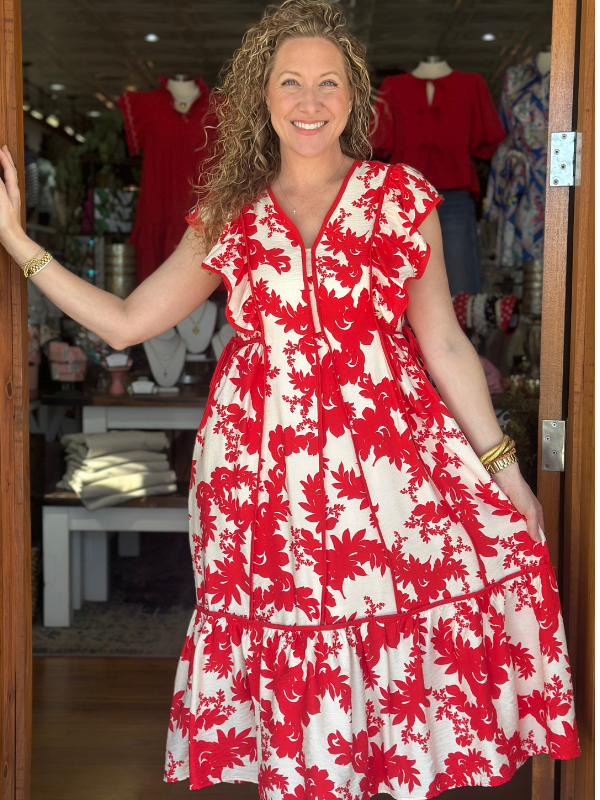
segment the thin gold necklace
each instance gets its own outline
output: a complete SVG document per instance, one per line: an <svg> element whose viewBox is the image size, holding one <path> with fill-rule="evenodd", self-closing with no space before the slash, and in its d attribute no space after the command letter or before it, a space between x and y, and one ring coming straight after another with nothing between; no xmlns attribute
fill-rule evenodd
<svg viewBox="0 0 600 800"><path fill-rule="evenodd" d="M312 196L315 194L321 193L334 179L343 165L344 161L344 157L341 163L338 167L333 175L329 180L321 189L310 193L306 196ZM288 203L292 209L292 213L296 216L297 211L289 199L281 183L279 175L277 179L280 188L282 192Z"/></svg>
<svg viewBox="0 0 600 800"><path fill-rule="evenodd" d="M170 355L164 356L158 353L156 349L152 344L150 340L146 342L149 346L163 371L164 377L166 380L169 367L178 351L183 341L179 336L178 340L174 349ZM165 367L165 362L167 366Z"/></svg>
<svg viewBox="0 0 600 800"><path fill-rule="evenodd" d="M187 315L192 322L193 326L192 331L194 335L199 335L199 326L201 322L206 311L206 306L204 303L197 322L193 317L192 314Z"/></svg>

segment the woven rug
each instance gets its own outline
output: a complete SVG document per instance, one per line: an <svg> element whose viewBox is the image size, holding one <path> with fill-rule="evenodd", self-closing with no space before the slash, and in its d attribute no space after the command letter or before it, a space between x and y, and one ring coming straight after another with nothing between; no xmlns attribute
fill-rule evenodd
<svg viewBox="0 0 600 800"><path fill-rule="evenodd" d="M80 610L74 611L73 624L69 628L43 627L41 602L33 622L33 655L93 655L179 657L194 609L194 582L187 535L179 533L169 534L146 533L141 535L141 553L139 557L119 557L117 553L117 537L112 537L111 544L110 597L108 602L84 602Z"/></svg>

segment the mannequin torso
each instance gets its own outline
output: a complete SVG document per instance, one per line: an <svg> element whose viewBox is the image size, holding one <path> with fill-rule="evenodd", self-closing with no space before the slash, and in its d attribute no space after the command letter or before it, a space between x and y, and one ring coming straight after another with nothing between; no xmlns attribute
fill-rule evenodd
<svg viewBox="0 0 600 800"><path fill-rule="evenodd" d="M176 325L177 330L183 339L186 345L187 351L195 354L203 352L209 346L215 328L217 316L217 307L215 303L207 299L202 305L186 318Z"/></svg>
<svg viewBox="0 0 600 800"><path fill-rule="evenodd" d="M541 75L543 76L550 72L551 60L551 51L540 51L536 56L536 65Z"/></svg>
<svg viewBox="0 0 600 800"><path fill-rule="evenodd" d="M432 104L435 91L435 87L432 82L433 80L445 77L453 71L446 61L433 60L429 61L421 61L417 67L411 74L415 77L427 81L426 88L428 105Z"/></svg>
<svg viewBox="0 0 600 800"><path fill-rule="evenodd" d="M144 349L155 380L158 385L164 387L170 387L176 384L184 367L186 352L185 343L174 327L143 343Z"/></svg>
<svg viewBox="0 0 600 800"><path fill-rule="evenodd" d="M200 89L194 80L187 80L182 76L177 76L174 78L169 78L167 82L166 87L173 97L174 101L174 108L181 113L187 113L196 99L200 96Z"/></svg>

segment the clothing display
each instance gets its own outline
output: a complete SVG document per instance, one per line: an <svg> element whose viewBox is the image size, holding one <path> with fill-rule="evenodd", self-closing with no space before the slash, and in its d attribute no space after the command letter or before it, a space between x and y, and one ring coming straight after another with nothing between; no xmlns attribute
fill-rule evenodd
<svg viewBox="0 0 600 800"><path fill-rule="evenodd" d="M185 231L184 216L195 203L194 187L201 177L201 168L208 154L211 140L211 128L216 122L209 108L209 91L199 76L195 81L201 93L184 114L174 109L172 94L165 88L169 78L159 78L161 88L147 92L126 92L118 101L124 120L128 148L131 156L143 151L142 178L134 225L130 241L136 248L138 283L148 276L174 251Z"/></svg>
<svg viewBox="0 0 600 800"><path fill-rule="evenodd" d="M543 246L547 152L549 87L550 73L543 74L539 71L536 60L507 69L502 90L500 115L508 136L498 148L492 160L486 196L485 218L498 223L497 258L499 267L513 267L543 256Z"/></svg>
<svg viewBox="0 0 600 800"><path fill-rule="evenodd" d="M480 196L479 181L472 157L490 158L506 134L499 119L484 78L476 73L452 71L443 77L427 79L419 78L410 73L386 77L381 86L375 104L376 112L371 140L375 155L395 163L403 162L419 170L442 194L445 201L439 211L446 268L451 293L465 292L476 293L481 290L481 272L474 203ZM427 86L434 91L428 97Z"/></svg>
<svg viewBox="0 0 600 800"><path fill-rule="evenodd" d="M261 797L369 797L383 791L397 798L429 798L456 786L502 784L533 753L564 759L579 755L569 664L556 581L545 540L535 544L527 534L526 521L492 479L429 380L420 348L406 320L408 282L423 277L430 251L417 228L441 199L420 173L408 166L354 161L307 257L301 235L270 192L266 192L227 226L203 266L221 276L228 290L227 319L236 331L219 360L194 449L189 505L191 546L198 600L177 670L168 738L165 780L190 780L191 790L223 781L258 783Z"/></svg>
<svg viewBox="0 0 600 800"><path fill-rule="evenodd" d="M56 488L74 491L78 495L88 510L117 505L131 498L170 494L177 491L176 474L170 467L166 452L169 442L164 432L119 431L103 434L67 434L60 439L65 451L67 470Z"/></svg>
<svg viewBox="0 0 600 800"><path fill-rule="evenodd" d="M498 146L506 136L484 79L481 75L453 70L448 76L425 81L409 73L386 77L382 83L375 102L376 118L371 139L374 155L392 163L405 163L420 171L439 191L450 189L470 192L476 201L480 195L479 179L471 157L490 159ZM432 83L434 88L432 103L428 103L426 83Z"/></svg>
<svg viewBox="0 0 600 800"><path fill-rule="evenodd" d="M458 190L439 191L444 201L438 209L442 238L444 258L450 291L452 295L462 292L476 294L481 291L482 283L475 204L469 192Z"/></svg>

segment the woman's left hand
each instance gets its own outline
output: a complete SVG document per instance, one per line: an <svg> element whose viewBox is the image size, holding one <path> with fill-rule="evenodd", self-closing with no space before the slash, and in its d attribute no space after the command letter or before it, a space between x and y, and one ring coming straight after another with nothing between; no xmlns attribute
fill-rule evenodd
<svg viewBox="0 0 600 800"><path fill-rule="evenodd" d="M491 476L511 502L519 513L526 517L528 534L533 541L541 542L538 526L544 531L544 523L542 506L521 474L517 463L514 463Z"/></svg>

